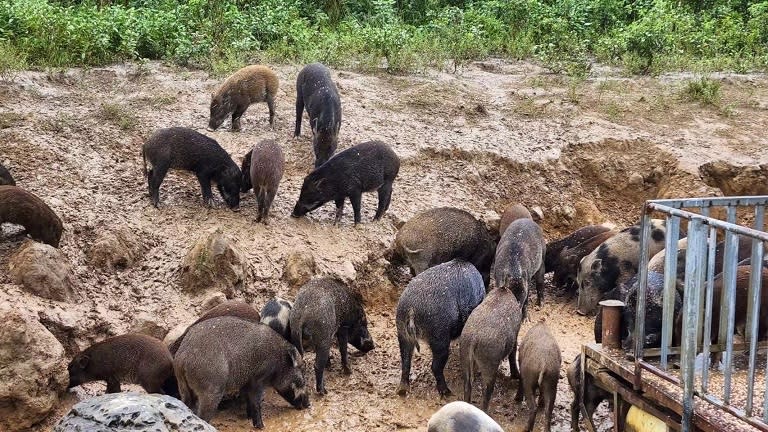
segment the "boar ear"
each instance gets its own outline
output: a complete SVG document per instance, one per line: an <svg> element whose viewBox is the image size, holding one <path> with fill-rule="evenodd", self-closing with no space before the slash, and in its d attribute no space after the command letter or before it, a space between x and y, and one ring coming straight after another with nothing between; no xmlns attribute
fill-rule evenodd
<svg viewBox="0 0 768 432"><path fill-rule="evenodd" d="M90 360L89 356L85 355L81 355L77 360L77 366L81 369L85 369L88 365Z"/></svg>
<svg viewBox="0 0 768 432"><path fill-rule="evenodd" d="M591 270L595 271L599 271L602 267L602 259L596 259L591 265Z"/></svg>

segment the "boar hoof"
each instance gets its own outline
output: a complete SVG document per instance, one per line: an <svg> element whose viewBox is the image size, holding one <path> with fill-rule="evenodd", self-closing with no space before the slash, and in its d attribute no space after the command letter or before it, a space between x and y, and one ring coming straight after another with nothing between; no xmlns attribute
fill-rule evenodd
<svg viewBox="0 0 768 432"><path fill-rule="evenodd" d="M397 394L400 396L406 396L410 389L409 388L409 384L405 383L400 383L397 389Z"/></svg>

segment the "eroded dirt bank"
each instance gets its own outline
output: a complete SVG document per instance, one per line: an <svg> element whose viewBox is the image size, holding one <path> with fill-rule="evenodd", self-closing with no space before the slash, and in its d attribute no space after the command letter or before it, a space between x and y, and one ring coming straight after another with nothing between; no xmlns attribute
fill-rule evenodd
<svg viewBox="0 0 768 432"><path fill-rule="evenodd" d="M292 299L295 293L281 277L286 256L297 250L314 254L320 273L338 273L353 279L367 299L370 329L378 348L363 357L352 357L352 376L341 375L337 353L327 377L328 396L312 399L312 408L298 413L271 391L267 393L264 416L267 430L425 430L426 420L440 405L429 368L429 352L414 360L412 392L405 400L394 395L400 372L393 308L407 278L388 279L380 254L393 240L396 224L430 207L449 205L465 209L490 222L510 200L542 208L545 233L551 239L591 222L610 222L623 226L636 221L643 199L717 194L697 177L697 165L717 158L744 164L768 163L768 80L763 76L723 76L723 106L706 108L677 96L689 75L626 79L607 70L584 82L573 82L527 63L491 61L471 65L459 75L438 73L414 77L370 76L341 71L334 74L341 93L344 116L339 150L375 138L391 144L403 161L389 212L380 223L370 223L376 204L375 193L364 196L362 225L353 227L350 207L340 227L332 225L334 209L331 203L302 220L288 217L313 158L308 128L298 140L293 135L296 66L280 66L276 129L268 129L266 105L253 105L243 117L243 133L206 131L209 97L218 80L203 72L179 70L155 63L58 72L24 72L12 83L0 83L0 161L11 170L18 184L43 198L62 218L66 229L60 248L73 265L81 302L72 304L49 301L27 294L8 277L8 260L23 240L15 227L4 226L0 238L0 304L38 317L71 353L105 337L129 331L141 315L168 329L197 316L205 295L189 296L178 287L179 264L195 240L217 226L235 238L248 260L246 282L235 296L262 305L275 293ZM245 194L240 213L203 207L195 178L171 172L161 188L161 209L151 207L141 172L140 144L156 128L170 126L192 127L215 138L238 162L256 140L274 137L284 148L287 168L267 226L255 225L255 198ZM536 320L545 318L562 347L565 370L582 343L592 338L592 320L573 314L574 303L549 286L543 307L532 310L521 334ZM87 264L86 252L100 230L126 225L146 247L137 264L125 270L108 271ZM490 414L509 431L523 427L522 410L512 400L518 383L504 376L497 385ZM216 416L212 424L222 431L248 430L244 407L235 405ZM556 406L554 430L568 430L571 395L563 372ZM57 414L36 429L47 431L74 402L105 390L98 383L65 395ZM452 354L445 374L455 393L461 386L457 357ZM312 353L307 355L307 375L312 386Z"/></svg>

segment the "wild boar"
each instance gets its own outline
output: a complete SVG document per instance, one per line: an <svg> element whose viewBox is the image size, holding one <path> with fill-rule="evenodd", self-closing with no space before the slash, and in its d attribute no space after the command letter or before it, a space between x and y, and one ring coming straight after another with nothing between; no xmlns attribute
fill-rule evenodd
<svg viewBox="0 0 768 432"><path fill-rule="evenodd" d="M126 334L120 336L112 337L93 345L76 355L69 364L69 388L90 382L104 380L107 384L107 393L121 392L121 383L131 383L140 385L149 393L158 393L173 394L175 390L175 383L173 379L172 356L161 340L142 334Z"/></svg>
<svg viewBox="0 0 768 432"><path fill-rule="evenodd" d="M279 84L279 80L276 74L270 68L260 65L250 65L242 68L226 79L216 91L211 95L209 129L216 130L231 113L232 121L232 131L241 131L240 119L250 105L255 103L266 102L269 110L269 124L274 127L275 107L275 98Z"/></svg>
<svg viewBox="0 0 768 432"><path fill-rule="evenodd" d="M432 415L428 421L427 432L503 432L503 430L493 419L484 412L469 403L458 401L454 401L445 405Z"/></svg>
<svg viewBox="0 0 768 432"><path fill-rule="evenodd" d="M406 395L410 388L410 378L411 362L414 349L419 349L419 341L426 341L432 353L432 372L435 377L438 392L442 397L452 394L445 380L444 371L449 355L450 341L459 337L470 314L483 300L485 293L481 275L472 264L460 259L455 259L448 262L429 268L412 279L401 295L396 310L396 322L402 367L401 380L396 393L402 396Z"/></svg>
<svg viewBox="0 0 768 432"><path fill-rule="evenodd" d="M517 203L510 203L505 209L499 223L499 234L502 235L508 226L515 220L523 218L532 219L531 215L527 208L521 204Z"/></svg>
<svg viewBox="0 0 768 432"><path fill-rule="evenodd" d="M234 210L239 210L241 179L241 172L229 155L216 141L191 129L178 127L158 129L145 143L142 150L142 155L144 162L144 174L147 179L150 197L154 206L159 207L159 188L169 169L187 170L195 173L200 184L204 201L208 206L212 206L213 200L211 189L211 181L215 182L222 197L229 207ZM149 162L150 168L146 168Z"/></svg>
<svg viewBox="0 0 768 432"><path fill-rule="evenodd" d="M309 120L312 132L312 142L315 155L315 169L330 159L336 150L338 143L338 138L342 117L342 111L339 93L333 81L329 70L324 64L314 63L304 67L297 76L296 121L294 136L298 137L301 131L302 115L305 108L309 116Z"/></svg>
<svg viewBox="0 0 768 432"><path fill-rule="evenodd" d="M579 421L582 389L581 374L581 355L578 354L567 370L567 378L570 386L574 394L574 399L572 402L570 411L571 415L571 426L572 432L579 432ZM604 390L596 385L591 375L585 374L583 405L590 420L599 404L606 400L612 403L612 394Z"/></svg>
<svg viewBox="0 0 768 432"><path fill-rule="evenodd" d="M244 158L242 166L242 181L241 192L246 192L252 187L256 196L258 207L258 216L257 221L266 223L270 208L277 192L284 170L284 157L281 147L273 140L262 140L254 146L252 150Z"/></svg>
<svg viewBox="0 0 768 432"><path fill-rule="evenodd" d="M565 289L566 292L573 293L577 292L578 286L576 282L579 266L582 259L593 251L608 239L616 235L617 232L611 230L595 235L572 247L565 246L558 255L553 276L553 283L558 287Z"/></svg>
<svg viewBox="0 0 768 432"><path fill-rule="evenodd" d="M556 341L543 322L539 322L531 328L521 342L519 349L519 357L521 380L515 400L521 401L524 393L529 416L526 428L526 432L532 431L534 426L537 412L537 405L535 395L538 389L540 404L544 410L545 417L544 422L544 431L549 432L551 428L551 420L556 397L561 363L561 353Z"/></svg>
<svg viewBox="0 0 768 432"><path fill-rule="evenodd" d="M290 323L289 322L290 312L293 307L293 303L280 297L275 297L267 302L261 310L260 314L261 318L260 322L269 326L287 340L291 341Z"/></svg>
<svg viewBox="0 0 768 432"><path fill-rule="evenodd" d="M227 316L236 317L254 323L258 323L262 320L259 312L247 303L243 301L235 300L231 300L222 303L214 307L207 311L188 327L186 331L173 342L169 347L171 354L175 355L182 342L189 330L197 324L212 318Z"/></svg>
<svg viewBox="0 0 768 432"><path fill-rule="evenodd" d="M485 285L488 285L491 265L495 254L496 243L484 223L465 210L449 207L441 207L427 210L417 214L400 227L392 245L385 253L385 258L393 265L408 264L414 277L429 268L456 258L460 258L472 263L483 276Z"/></svg>
<svg viewBox="0 0 768 432"><path fill-rule="evenodd" d="M560 263L558 258L564 248L574 248L581 244L585 241L602 233L611 231L611 228L603 225L588 225L577 230L565 237L558 240L547 243L545 259L545 269L547 273L555 271Z"/></svg>
<svg viewBox="0 0 768 432"><path fill-rule="evenodd" d="M5 185L15 186L16 184L11 174L7 168L1 164L0 165L0 186Z"/></svg>
<svg viewBox="0 0 768 432"><path fill-rule="evenodd" d="M34 240L45 243L58 248L63 230L62 221L48 205L35 195L17 186L0 186L0 225L7 223L15 224L24 226L28 235Z"/></svg>
<svg viewBox="0 0 768 432"><path fill-rule="evenodd" d="M361 201L363 192L378 191L378 208L373 220L380 220L390 205L393 183L399 171L400 163L399 158L389 146L380 141L370 141L352 147L338 154L313 171L304 179L300 195L291 216L300 217L330 201L334 200L336 207L335 224L339 223L343 213L344 201L348 196L353 208L355 225L361 222Z"/></svg>
<svg viewBox="0 0 768 432"><path fill-rule="evenodd" d="M204 321L191 328L172 361L182 401L204 421L211 421L224 395L240 392L246 394L246 410L255 428L264 428L260 403L267 386L271 386L287 401L297 409L309 408L309 400L302 371L303 365L301 357L295 348L268 326L229 316L223 316Z"/></svg>
<svg viewBox="0 0 768 432"><path fill-rule="evenodd" d="M366 353L375 347L367 327L367 318L364 310L362 298L358 292L351 289L341 282L330 278L313 279L300 288L289 316L292 342L302 356L305 348L314 348L316 353L315 367L316 389L319 394L327 394L323 379L334 335L336 336L341 357L342 367L345 374L351 374L348 362L347 344L350 343L361 352Z"/></svg>

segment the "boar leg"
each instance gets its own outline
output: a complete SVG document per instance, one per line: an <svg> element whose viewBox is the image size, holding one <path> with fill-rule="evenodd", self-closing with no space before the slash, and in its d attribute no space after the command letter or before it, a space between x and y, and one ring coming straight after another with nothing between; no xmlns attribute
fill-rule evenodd
<svg viewBox="0 0 768 432"><path fill-rule="evenodd" d="M410 384L410 374L412 357L415 346L405 338L398 333L398 338L401 360L401 379L396 393L401 396L405 396L409 390Z"/></svg>
<svg viewBox="0 0 768 432"><path fill-rule="evenodd" d="M232 132L239 132L241 129L240 119L247 109L247 105L244 107L236 106L234 111L232 115Z"/></svg>
<svg viewBox="0 0 768 432"><path fill-rule="evenodd" d="M300 86L297 87L296 110L296 119L295 126L294 137L298 137L300 135L302 123L302 116L304 109L304 104L302 92Z"/></svg>
<svg viewBox="0 0 768 432"><path fill-rule="evenodd" d="M381 186L378 190L378 206L377 211L373 219L374 221L380 219L388 209L390 204L391 199L392 187L393 183L389 182Z"/></svg>
<svg viewBox="0 0 768 432"><path fill-rule="evenodd" d="M264 394L264 388L261 384L251 383L247 393L247 409L251 413L248 415L252 418L252 423L255 428L262 429L264 428L261 406Z"/></svg>
<svg viewBox="0 0 768 432"><path fill-rule="evenodd" d="M274 96L268 94L266 98L266 102L268 106L269 112L269 124L274 128L275 113L275 109Z"/></svg>
<svg viewBox="0 0 768 432"><path fill-rule="evenodd" d="M571 417L571 428L572 432L579 432L579 417L580 413L579 406L579 397L580 396L576 395L571 405L570 411Z"/></svg>
<svg viewBox="0 0 768 432"><path fill-rule="evenodd" d="M557 389L557 382L549 378L542 386L540 389L540 403L543 399L544 416L545 414L544 423L544 429L546 432L550 432L552 418L552 414L554 407Z"/></svg>
<svg viewBox="0 0 768 432"><path fill-rule="evenodd" d="M361 203L362 193L356 192L349 195L351 204L353 208L354 216L354 224L356 225L361 222Z"/></svg>
<svg viewBox="0 0 768 432"><path fill-rule="evenodd" d="M336 215L334 224L339 224L341 220L343 214L344 202L346 198L342 197L341 199L337 199L335 200L336 210Z"/></svg>
<svg viewBox="0 0 768 432"><path fill-rule="evenodd" d="M267 225L267 220L271 206L276 195L277 189L265 193L266 197L262 206L262 222Z"/></svg>
<svg viewBox="0 0 768 432"><path fill-rule="evenodd" d="M484 386L484 390L482 406L483 411L487 412L490 404L495 386L497 376L498 364L494 364L495 368L488 364L488 367L484 367L481 372Z"/></svg>
<svg viewBox="0 0 768 432"><path fill-rule="evenodd" d="M535 283L537 294L537 306L541 306L542 304L544 292L545 267L542 262L541 266L538 270L535 275Z"/></svg>
<svg viewBox="0 0 768 432"><path fill-rule="evenodd" d="M511 351L508 357L509 364L510 368L510 378L517 379L521 378L517 364L516 359L517 345L518 344L514 343Z"/></svg>
<svg viewBox="0 0 768 432"><path fill-rule="evenodd" d="M535 387L537 383L533 382L528 382L524 387L525 397L526 403L528 410L528 420L527 425L525 429L526 432L529 432L533 430L537 413L537 405L535 395Z"/></svg>
<svg viewBox="0 0 768 432"><path fill-rule="evenodd" d="M152 176L148 180L149 185L149 189L151 200L154 206L158 208L159 202L159 189L162 182L170 166L166 165L156 165L148 172L148 176Z"/></svg>
<svg viewBox="0 0 768 432"><path fill-rule="evenodd" d="M213 205L213 199L211 187L211 180L209 174L202 172L197 173L197 178L200 185L204 203L211 208Z"/></svg>
<svg viewBox="0 0 768 432"><path fill-rule="evenodd" d="M433 355L431 369L436 381L437 392L444 397L451 396L452 392L447 385L444 375L444 369L447 363L449 355L449 345L438 342L429 344ZM445 340L449 340L446 334Z"/></svg>
<svg viewBox="0 0 768 432"><path fill-rule="evenodd" d="M343 372L346 376L352 373L348 363L348 346L347 346L349 338L348 329L344 327L340 327L337 333L337 337L338 345L341 356L341 360Z"/></svg>
<svg viewBox="0 0 768 432"><path fill-rule="evenodd" d="M519 377L518 384L518 388L514 398L515 401L520 402L523 400L524 390L524 381L521 375L520 376L518 372Z"/></svg>
<svg viewBox="0 0 768 432"><path fill-rule="evenodd" d="M323 395L328 394L324 384L324 371L328 362L330 351L330 343L328 344L324 344L324 346L316 348L316 356L315 365L316 389L317 393Z"/></svg>
<svg viewBox="0 0 768 432"><path fill-rule="evenodd" d="M121 392L121 386L119 380L115 377L110 377L106 379L107 385L106 393L117 393Z"/></svg>

